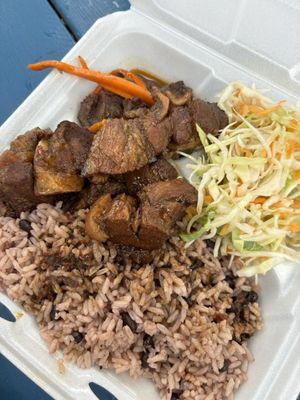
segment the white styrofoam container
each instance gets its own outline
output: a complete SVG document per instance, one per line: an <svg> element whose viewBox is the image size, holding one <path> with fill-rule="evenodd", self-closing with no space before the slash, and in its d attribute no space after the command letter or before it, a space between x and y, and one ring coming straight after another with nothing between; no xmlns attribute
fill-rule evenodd
<svg viewBox="0 0 300 400"><path fill-rule="evenodd" d="M300 94L300 1L295 0L174 0L133 0L130 11L110 15L98 21L64 58L74 64L78 55L84 56L91 68L108 71L116 67L138 67L148 70L169 81L182 79L202 98L213 101L217 93L230 81L240 80L248 84L255 83L260 88L268 88L270 96L277 100L285 98L294 104ZM286 263L259 279L261 286L261 302L265 328L250 341L250 347L256 361L249 367L249 380L237 391L236 400L295 400L300 390L300 268ZM38 330L33 318L26 314L14 324L0 318L0 351L55 399L67 400L96 398L87 385L92 381L106 388L120 400L155 400L159 398L152 384L142 379L134 381L124 374L119 376L110 371L81 370L67 363L65 375L58 374L56 361L60 356L50 357L45 345L39 336ZM95 85L91 83L53 71L1 127L0 152L18 135L35 126L55 128L58 122L64 119L75 120L80 101ZM0 293L0 301L14 313L21 310L5 296Z"/></svg>

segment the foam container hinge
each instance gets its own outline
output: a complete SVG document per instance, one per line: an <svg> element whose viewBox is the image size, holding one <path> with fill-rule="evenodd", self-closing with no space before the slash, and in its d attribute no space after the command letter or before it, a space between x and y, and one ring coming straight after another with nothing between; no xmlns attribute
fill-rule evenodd
<svg viewBox="0 0 300 400"><path fill-rule="evenodd" d="M169 81L182 79L202 98L213 101L227 82L240 80L248 84L256 83L257 87L269 89L269 95L276 100L285 99L292 103L296 102L300 92L300 2L296 0L189 0L133 0L130 11L110 15L96 22L93 26L65 57L66 61L75 63L78 55L84 56L90 67L108 71L116 67L138 67L148 70ZM261 286L261 303L265 328L250 340L250 348L256 360L249 368L249 378L236 394L236 400L295 400L300 390L300 268L285 263L258 280ZM45 343L40 338L36 324L30 315L25 315L14 323L0 318L0 351L55 399L71 400L96 398L88 386L89 382L94 382L106 388L120 400L158 400L159 396L151 383L143 379L132 380L125 374L119 376L110 371L81 370L73 365L66 364L66 374L60 375L56 364L61 355L49 356ZM90 92L95 84L53 71L0 128L0 147L1 151L19 134L35 126L55 128L57 123L64 119L75 120L80 101ZM1 293L0 300L13 314L22 310Z"/></svg>

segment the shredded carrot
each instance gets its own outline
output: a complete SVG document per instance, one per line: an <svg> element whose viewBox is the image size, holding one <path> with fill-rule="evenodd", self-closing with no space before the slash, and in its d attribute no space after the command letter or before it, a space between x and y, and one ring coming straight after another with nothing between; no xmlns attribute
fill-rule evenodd
<svg viewBox="0 0 300 400"><path fill-rule="evenodd" d="M249 105L247 106L247 110L248 112L246 113L254 113L258 115L264 111L264 109L262 107L254 105Z"/></svg>
<svg viewBox="0 0 300 400"><path fill-rule="evenodd" d="M252 201L252 203L257 204L263 204L268 198L269 197L260 196L258 197Z"/></svg>
<svg viewBox="0 0 300 400"><path fill-rule="evenodd" d="M123 78L118 77L110 74L105 74L97 71L93 71L81 68L78 68L64 62L57 61L53 60L47 60L28 65L28 68L32 70L42 70L46 68L55 68L61 71L95 82L99 84L104 88L125 98L137 97L139 98L149 105L152 105L154 102L150 92L146 89L134 83Z"/></svg>
<svg viewBox="0 0 300 400"><path fill-rule="evenodd" d="M279 201L277 202L272 204L271 207L272 208L276 208L285 207L285 205L281 202L283 201Z"/></svg>
<svg viewBox="0 0 300 400"><path fill-rule="evenodd" d="M228 234L229 232L230 234L230 225L228 224L224 224L219 233L222 236L224 236Z"/></svg>
<svg viewBox="0 0 300 400"><path fill-rule="evenodd" d="M240 103L237 107L238 112L242 115L245 116L251 113L256 113L260 112L264 110L263 108L258 106L244 103Z"/></svg>
<svg viewBox="0 0 300 400"><path fill-rule="evenodd" d="M240 103L237 107L239 113L244 116L250 113L253 113L258 116L263 116L275 111L282 106L285 102L284 100L276 104L272 107L266 109L260 106L254 105L252 104Z"/></svg>
<svg viewBox="0 0 300 400"><path fill-rule="evenodd" d="M300 208L300 200L296 200L298 199L294 200L293 204L293 208L298 209Z"/></svg>
<svg viewBox="0 0 300 400"><path fill-rule="evenodd" d="M287 101L283 100L279 102L272 107L261 110L256 111L256 114L260 116L263 116L275 111L280 108L282 107L282 105Z"/></svg>
<svg viewBox="0 0 300 400"><path fill-rule="evenodd" d="M300 179L300 170L296 170L294 173L295 180L296 178L297 180Z"/></svg>
<svg viewBox="0 0 300 400"><path fill-rule="evenodd" d="M293 118L294 119L290 120L287 126L288 131L291 132L295 132L297 129L299 125L298 126L298 122L297 120Z"/></svg>
<svg viewBox="0 0 300 400"><path fill-rule="evenodd" d="M275 139L270 145L270 149L273 156L275 156L275 152L274 148L276 141Z"/></svg>
<svg viewBox="0 0 300 400"><path fill-rule="evenodd" d="M278 214L280 219L284 219L288 216L287 215L293 214L294 210L292 209L288 209L290 210L286 210L283 212L279 212Z"/></svg>
<svg viewBox="0 0 300 400"><path fill-rule="evenodd" d="M295 233L300 232L300 222L296 222L291 224L288 226L288 228L291 233Z"/></svg>
<svg viewBox="0 0 300 400"><path fill-rule="evenodd" d="M269 207L273 209L274 207L274 209L277 208L283 207L283 205L281 201L274 203Z"/></svg>
<svg viewBox="0 0 300 400"><path fill-rule="evenodd" d="M300 142L298 141L292 140L294 141L290 141L291 145L292 147L293 145L293 150L296 151L300 151Z"/></svg>
<svg viewBox="0 0 300 400"><path fill-rule="evenodd" d="M286 144L286 157L289 158L290 158L294 151L300 151L300 143L294 140L288 140Z"/></svg>
<svg viewBox="0 0 300 400"><path fill-rule="evenodd" d="M213 200L212 196L210 195L205 195L204 198L204 204L206 205L212 202Z"/></svg>
<svg viewBox="0 0 300 400"><path fill-rule="evenodd" d="M106 121L106 119L104 119L100 121L95 123L88 128L89 130L90 131L94 133L98 132L101 127L103 126Z"/></svg>
<svg viewBox="0 0 300 400"><path fill-rule="evenodd" d="M265 149L262 149L261 151L261 155L264 159L265 158L267 157L267 153Z"/></svg>
<svg viewBox="0 0 300 400"><path fill-rule="evenodd" d="M78 58L80 64L83 69L89 69L86 62L84 58L79 55Z"/></svg>
<svg viewBox="0 0 300 400"><path fill-rule="evenodd" d="M290 158L293 152L293 150L291 145L288 141L286 144L285 154L286 152L286 158Z"/></svg>
<svg viewBox="0 0 300 400"><path fill-rule="evenodd" d="M245 116L249 113L249 109L247 104L246 104L240 103L242 104L237 105L237 107L236 107L239 114L243 115L241 116Z"/></svg>

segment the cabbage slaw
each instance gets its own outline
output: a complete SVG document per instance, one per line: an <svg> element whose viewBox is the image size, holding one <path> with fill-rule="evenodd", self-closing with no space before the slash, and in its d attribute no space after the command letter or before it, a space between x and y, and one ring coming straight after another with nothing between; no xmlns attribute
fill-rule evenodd
<svg viewBox="0 0 300 400"><path fill-rule="evenodd" d="M275 103L257 91L254 85L251 89L237 81L228 85L220 96L218 106L225 111L229 119L229 125L223 129L218 138L210 134L205 134L201 127L196 126L204 150L200 157L185 154L190 161L187 166L191 171L189 181L198 189L198 201L197 208L188 208L188 220L187 232L180 237L189 244L199 237L208 238L216 237L214 252L215 256L228 254L240 257L245 265L237 272L241 276L250 276L266 272L284 259L300 263L300 117L299 110L282 106L284 102Z"/></svg>

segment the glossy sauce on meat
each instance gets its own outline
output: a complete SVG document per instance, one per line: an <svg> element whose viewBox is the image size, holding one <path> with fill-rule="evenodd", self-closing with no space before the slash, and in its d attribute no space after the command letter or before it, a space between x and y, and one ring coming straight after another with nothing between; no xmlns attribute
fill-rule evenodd
<svg viewBox="0 0 300 400"><path fill-rule="evenodd" d="M226 115L216 104L193 98L193 90L180 81L168 84L146 71L136 69L132 71L141 78L152 96L154 103L151 107L136 98L124 99L103 89L92 92L81 102L78 117L81 126L73 122L64 121L59 124L54 132L37 128L15 139L8 150L0 156L0 202L1 210L7 210L18 215L21 211L30 209L40 202L53 202L61 198L66 199L64 209L71 211L87 208L91 209L86 218L86 233L94 240L103 241L108 239L128 249L138 249L145 254L161 247L166 240L176 232L176 222L184 216L186 207L197 203L197 193L191 185L178 178L177 170L162 156L176 157L178 150L190 151L200 146L195 124L200 125L204 132L216 135L228 122ZM89 130L90 126L103 121L97 132L93 133Z"/></svg>

